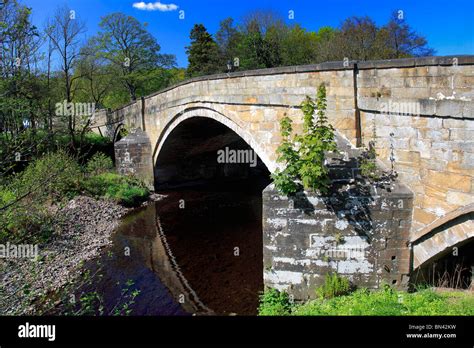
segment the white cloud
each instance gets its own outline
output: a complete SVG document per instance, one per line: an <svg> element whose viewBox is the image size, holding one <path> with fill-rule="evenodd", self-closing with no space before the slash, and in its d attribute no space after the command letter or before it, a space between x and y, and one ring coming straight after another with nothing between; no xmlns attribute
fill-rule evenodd
<svg viewBox="0 0 474 348"><path fill-rule="evenodd" d="M156 10L164 12L169 11L173 11L178 9L178 6L174 4L164 4L158 1L153 3L152 2L148 3L146 3L142 1L143 2L139 2L133 3L133 7L140 10L152 11L156 11Z"/></svg>

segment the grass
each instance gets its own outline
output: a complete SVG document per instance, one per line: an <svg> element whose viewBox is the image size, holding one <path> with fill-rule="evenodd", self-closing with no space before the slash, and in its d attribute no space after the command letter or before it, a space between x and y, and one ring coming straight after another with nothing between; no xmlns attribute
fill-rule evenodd
<svg viewBox="0 0 474 348"><path fill-rule="evenodd" d="M108 172L93 176L85 179L83 185L85 192L89 195L96 197L103 197L112 199L123 205L128 207L137 206L148 199L149 191L141 181L132 177L128 177L113 173Z"/></svg>
<svg viewBox="0 0 474 348"><path fill-rule="evenodd" d="M430 289L425 289L412 293L393 289L387 285L383 289L375 290L359 289L348 295L334 297L329 299L320 298L301 304L291 304L288 300L288 296L277 295L278 291L273 289L266 290L261 299L259 310L259 315L285 315L308 316L421 316L448 315L461 315L470 316L474 315L474 294L460 291L436 292Z"/></svg>

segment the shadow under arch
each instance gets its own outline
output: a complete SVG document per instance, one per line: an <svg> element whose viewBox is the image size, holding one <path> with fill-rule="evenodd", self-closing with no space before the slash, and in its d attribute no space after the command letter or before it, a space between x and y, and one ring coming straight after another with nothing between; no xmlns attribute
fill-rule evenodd
<svg viewBox="0 0 474 348"><path fill-rule="evenodd" d="M126 126L122 122L118 124L114 131L112 140L113 142L114 143L122 139L120 134L121 130Z"/></svg>
<svg viewBox="0 0 474 348"><path fill-rule="evenodd" d="M471 204L453 212L423 229L416 239L413 241L412 256L413 259L412 284L425 283L435 286L460 288L467 288L474 285L474 212Z"/></svg>
<svg viewBox="0 0 474 348"><path fill-rule="evenodd" d="M270 183L269 177L273 162L269 160L261 144L255 141L250 133L228 118L212 109L198 108L193 108L184 110L173 118L166 126L158 139L153 153L154 165L155 186L157 190L166 189L184 184L188 186L203 183L213 184L262 177L267 185ZM259 189L264 189L258 185Z"/></svg>
<svg viewBox="0 0 474 348"><path fill-rule="evenodd" d="M263 148L248 131L225 115L211 108L205 107L190 107L183 110L175 115L166 125L161 132L157 140L153 153L153 158L155 165L160 152L168 137L175 128L179 126L179 124L188 119L195 117L209 118L214 120L229 128L242 138L256 153L268 169L269 171L273 173L277 167L275 161L270 160L269 156Z"/></svg>

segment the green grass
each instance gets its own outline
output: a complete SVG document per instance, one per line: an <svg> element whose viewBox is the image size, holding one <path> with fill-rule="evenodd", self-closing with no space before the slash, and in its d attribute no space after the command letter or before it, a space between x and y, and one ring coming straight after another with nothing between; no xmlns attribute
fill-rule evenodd
<svg viewBox="0 0 474 348"><path fill-rule="evenodd" d="M121 204L129 207L136 206L145 201L146 201L149 195L149 190L144 186L142 182L137 179L109 172L90 177L85 179L83 185L85 193L92 196L109 198L114 200Z"/></svg>
<svg viewBox="0 0 474 348"><path fill-rule="evenodd" d="M291 305L285 296L275 294L276 290L268 290L272 295L262 295L259 310L259 315L285 315L308 316L397 316L465 315L470 316L474 315L474 294L460 291L438 292L428 289L421 290L413 293L398 291L387 286L383 289L375 290L359 289L348 295L339 296L328 299L321 298L304 303Z"/></svg>

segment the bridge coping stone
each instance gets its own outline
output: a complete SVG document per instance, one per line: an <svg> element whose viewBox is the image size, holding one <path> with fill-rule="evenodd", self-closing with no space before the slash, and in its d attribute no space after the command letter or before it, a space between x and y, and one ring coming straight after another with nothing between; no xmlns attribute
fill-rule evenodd
<svg viewBox="0 0 474 348"><path fill-rule="evenodd" d="M356 61L352 60L347 62L347 66L344 66L344 61L334 61L308 65L302 65L283 67L260 69L210 75L191 78L157 92L144 97L146 99L153 97L171 90L180 86L195 82L251 76L286 74L298 72L312 72L323 71L346 70L353 70L355 63L359 69L366 69L379 68L384 69L388 68L407 67L433 66L440 65L453 65L453 57L458 59L457 65L474 65L474 55L461 55L457 56L427 57L408 58L384 60Z"/></svg>

